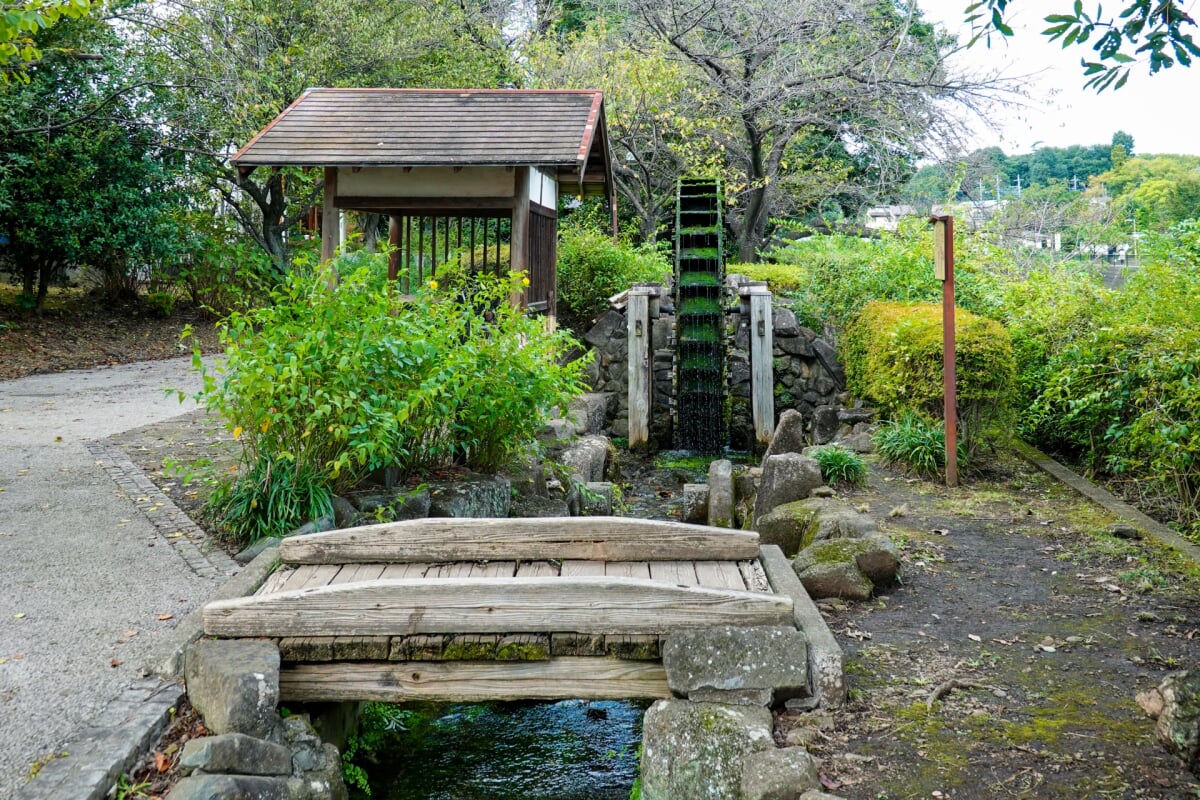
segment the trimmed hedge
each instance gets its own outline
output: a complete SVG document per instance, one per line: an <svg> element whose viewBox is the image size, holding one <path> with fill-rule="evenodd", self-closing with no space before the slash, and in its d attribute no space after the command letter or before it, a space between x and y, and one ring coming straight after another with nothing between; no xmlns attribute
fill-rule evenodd
<svg viewBox="0 0 1200 800"><path fill-rule="evenodd" d="M942 312L940 305L873 301L865 306L848 328L840 342L850 390L875 403L894 417L909 411L940 420L943 407L943 369ZM977 448L985 429L1008 418L1015 379L1015 362L1011 338L1002 324L957 308L956 313L956 359L958 402L962 440L969 454Z"/></svg>

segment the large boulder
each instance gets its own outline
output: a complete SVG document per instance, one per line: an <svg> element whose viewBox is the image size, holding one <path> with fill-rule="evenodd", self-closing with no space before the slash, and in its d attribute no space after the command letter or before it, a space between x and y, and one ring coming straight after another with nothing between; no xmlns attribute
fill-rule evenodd
<svg viewBox="0 0 1200 800"><path fill-rule="evenodd" d="M431 482L429 486L430 498L429 517L484 518L508 517L511 501L511 483L508 477L501 475L486 475L469 473L455 480Z"/></svg>
<svg viewBox="0 0 1200 800"><path fill-rule="evenodd" d="M567 415L568 420L572 422L577 434L598 434L603 431L616 407L616 395L610 392L601 393L586 393L579 396L570 403Z"/></svg>
<svg viewBox="0 0 1200 800"><path fill-rule="evenodd" d="M659 700L646 712L643 725L643 752L641 766L642 800L741 800L744 763L750 754L774 749L771 711L761 707L700 703L683 700Z"/></svg>
<svg viewBox="0 0 1200 800"><path fill-rule="evenodd" d="M564 499L534 496L519 496L512 500L510 508L509 516L516 518L563 517L571 516L568 504Z"/></svg>
<svg viewBox="0 0 1200 800"><path fill-rule="evenodd" d="M212 774L184 777L171 790L167 796L167 800L295 800L287 778Z"/></svg>
<svg viewBox="0 0 1200 800"><path fill-rule="evenodd" d="M841 507L832 499L811 497L807 499L781 504L758 519L755 529L759 534L761 544L776 544L788 556L793 556L815 539L822 514L837 513Z"/></svg>
<svg viewBox="0 0 1200 800"><path fill-rule="evenodd" d="M755 512L756 520L780 505L809 497L813 488L823 485L819 465L815 460L796 453L786 453L766 457L763 462L763 472L756 497Z"/></svg>
<svg viewBox="0 0 1200 800"><path fill-rule="evenodd" d="M805 419L802 414L794 409L788 409L783 412L773 433L771 441L765 453L765 457L787 453L800 453L811 443Z"/></svg>
<svg viewBox="0 0 1200 800"><path fill-rule="evenodd" d="M669 688L675 695L697 701L773 706L790 699L808 697L811 693L808 669L807 638L803 632L790 627L719 627L678 631L668 636L663 646L662 657Z"/></svg>
<svg viewBox="0 0 1200 800"><path fill-rule="evenodd" d="M216 734L242 733L259 738L267 738L279 720L275 710L279 700L280 655L277 646L268 641L254 640L210 640L200 639L189 646L185 658L185 676L190 702L202 715L208 728Z"/></svg>
<svg viewBox="0 0 1200 800"><path fill-rule="evenodd" d="M834 406L818 406L813 413L811 442L816 445L824 445L830 443L840 431L840 421L838 415L838 408Z"/></svg>
<svg viewBox="0 0 1200 800"><path fill-rule="evenodd" d="M349 496L349 502L371 522L395 522L416 519L422 519L430 516L431 502L431 491L427 488L410 489L398 488L389 490L354 493Z"/></svg>
<svg viewBox="0 0 1200 800"><path fill-rule="evenodd" d="M582 483L604 481L612 444L606 437L593 435L580 438L557 456L557 460L572 473L575 479Z"/></svg>
<svg viewBox="0 0 1200 800"><path fill-rule="evenodd" d="M707 522L709 511L709 485L703 484L685 483L682 488L682 503L681 520L686 523L703 524Z"/></svg>
<svg viewBox="0 0 1200 800"><path fill-rule="evenodd" d="M886 536L878 532L872 532L858 538L843 538L827 539L815 542L800 552L793 563L794 570L800 575L812 566L839 562L850 563L872 582L878 585L885 585L894 581L898 575L900 560L898 549Z"/></svg>
<svg viewBox="0 0 1200 800"><path fill-rule="evenodd" d="M813 599L832 598L836 597L854 600L868 600L873 592L873 584L857 567L853 562L838 561L812 564L796 571L799 578L805 589Z"/></svg>
<svg viewBox="0 0 1200 800"><path fill-rule="evenodd" d="M282 745L238 733L231 733L192 739L186 743L179 761L179 766L184 775L195 771L244 775L286 776L292 774L292 756L290 751Z"/></svg>

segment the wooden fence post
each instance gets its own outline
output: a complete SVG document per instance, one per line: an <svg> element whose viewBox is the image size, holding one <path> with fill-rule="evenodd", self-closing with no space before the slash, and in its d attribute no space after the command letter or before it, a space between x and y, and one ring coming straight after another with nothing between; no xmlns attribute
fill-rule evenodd
<svg viewBox="0 0 1200 800"><path fill-rule="evenodd" d="M765 286L749 286L751 332L750 341L750 356L752 411L756 440L763 444L770 444L774 430L773 371L773 319L771 303L772 295Z"/></svg>
<svg viewBox="0 0 1200 800"><path fill-rule="evenodd" d="M627 305L627 332L628 352L627 357L628 379L629 445L631 449L648 444L653 385L651 369L653 351L649 308L651 289L643 286L635 286L629 291Z"/></svg>

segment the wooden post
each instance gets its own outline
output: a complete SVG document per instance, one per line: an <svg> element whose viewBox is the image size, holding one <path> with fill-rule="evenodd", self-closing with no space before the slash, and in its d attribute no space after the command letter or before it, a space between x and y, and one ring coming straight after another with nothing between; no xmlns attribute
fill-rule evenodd
<svg viewBox="0 0 1200 800"><path fill-rule="evenodd" d="M652 376L651 369L653 352L649 310L650 289L642 286L635 286L629 290L627 305L628 379L628 436L630 448L647 445L649 441L649 433L652 395Z"/></svg>
<svg viewBox="0 0 1200 800"><path fill-rule="evenodd" d="M530 214L530 169L526 167L519 167L514 170L515 174L515 200L511 221L510 248L510 270L514 272L526 272L528 278L529 263L528 259ZM527 291L514 292L512 299L513 305L522 306L527 302Z"/></svg>
<svg viewBox="0 0 1200 800"><path fill-rule="evenodd" d="M774 429L773 374L773 320L771 304L771 294L765 286L752 286L749 291L751 335L750 367L751 376L752 413L757 442L768 445L772 438Z"/></svg>
<svg viewBox="0 0 1200 800"><path fill-rule="evenodd" d="M388 281L396 281L398 277L401 252L401 239L402 235L401 220L397 214L389 214L388 240L389 244L388 263Z"/></svg>
<svg viewBox="0 0 1200 800"><path fill-rule="evenodd" d="M953 217L949 215L931 218L934 224L935 274L943 283L944 411L946 479L947 486L954 487L958 486L957 447L956 356Z"/></svg>
<svg viewBox="0 0 1200 800"><path fill-rule="evenodd" d="M340 226L339 213L335 203L337 190L337 168L327 166L324 171L324 189L322 217L321 263L326 264L335 258L340 243ZM337 276L336 269L330 267L327 280L331 289L337 282Z"/></svg>

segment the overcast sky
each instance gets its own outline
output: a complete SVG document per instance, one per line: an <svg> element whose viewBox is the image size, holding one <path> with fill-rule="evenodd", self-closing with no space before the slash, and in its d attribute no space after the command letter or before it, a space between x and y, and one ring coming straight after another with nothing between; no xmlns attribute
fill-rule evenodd
<svg viewBox="0 0 1200 800"><path fill-rule="evenodd" d="M1136 153L1187 153L1200 155L1200 62L1189 68L1176 66L1150 77L1146 66L1137 64L1124 88L1099 94L1084 89L1080 57L1095 55L1089 44L1065 49L1041 35L1046 14L1071 12L1072 0L1019 0L1012 2L1006 19L1016 33L1009 40L993 35L990 50L983 41L956 57L970 70L1001 70L1006 76L1034 75L1027 87L1030 97L1027 107L998 107L995 112L999 132L983 131L977 135L977 146L999 145L1009 155L1031 151L1037 143L1049 146L1087 145L1110 142L1114 131L1123 130L1134 136ZM927 19L958 35L961 42L970 40L969 28L963 22L964 10L972 0L917 0ZM1200 18L1200 0L1194 0L1184 5L1190 15ZM1193 38L1200 38L1200 28L1190 28ZM1104 4L1105 9L1117 9L1116 1Z"/></svg>

